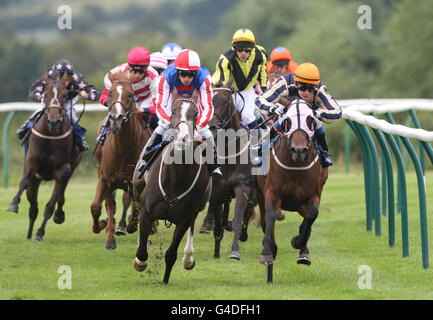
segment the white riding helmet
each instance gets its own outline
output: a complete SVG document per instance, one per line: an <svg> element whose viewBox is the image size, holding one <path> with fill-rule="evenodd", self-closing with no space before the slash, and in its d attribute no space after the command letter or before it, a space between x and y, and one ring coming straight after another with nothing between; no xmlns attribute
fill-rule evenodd
<svg viewBox="0 0 433 320"><path fill-rule="evenodd" d="M162 50L162 54L166 57L167 60L175 60L178 54L182 49L177 43L171 42L163 46Z"/></svg>

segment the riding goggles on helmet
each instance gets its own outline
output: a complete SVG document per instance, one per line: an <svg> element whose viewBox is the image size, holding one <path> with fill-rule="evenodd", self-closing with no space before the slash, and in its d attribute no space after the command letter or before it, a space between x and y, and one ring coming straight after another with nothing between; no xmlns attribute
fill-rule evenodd
<svg viewBox="0 0 433 320"><path fill-rule="evenodd" d="M236 51L241 52L245 52L249 53L251 52L253 48L249 46L236 46L234 47Z"/></svg>
<svg viewBox="0 0 433 320"><path fill-rule="evenodd" d="M198 71L182 70L178 70L178 72L179 76L184 77L190 77L194 78L197 72Z"/></svg>
<svg viewBox="0 0 433 320"><path fill-rule="evenodd" d="M303 91L309 90L307 91L312 92L313 92L315 87L313 85L305 83L300 82L296 82L298 89L298 90Z"/></svg>
<svg viewBox="0 0 433 320"><path fill-rule="evenodd" d="M136 73L145 73L148 66L146 65L137 65L129 64L129 65L131 69L131 71L135 72Z"/></svg>

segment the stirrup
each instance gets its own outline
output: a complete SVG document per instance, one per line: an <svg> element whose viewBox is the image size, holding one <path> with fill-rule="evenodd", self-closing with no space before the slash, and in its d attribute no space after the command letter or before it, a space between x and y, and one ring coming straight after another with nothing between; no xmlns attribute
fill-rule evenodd
<svg viewBox="0 0 433 320"><path fill-rule="evenodd" d="M330 156L326 152L322 152L320 156L320 161L323 168L326 168L333 165L334 164Z"/></svg>

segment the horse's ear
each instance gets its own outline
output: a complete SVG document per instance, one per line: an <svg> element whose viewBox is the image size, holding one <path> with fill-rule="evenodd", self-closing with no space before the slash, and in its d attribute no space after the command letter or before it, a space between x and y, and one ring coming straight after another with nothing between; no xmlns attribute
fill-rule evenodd
<svg viewBox="0 0 433 320"><path fill-rule="evenodd" d="M172 93L173 98L173 102L177 100L179 97L179 96L178 92L176 88L174 88L171 93Z"/></svg>
<svg viewBox="0 0 433 320"><path fill-rule="evenodd" d="M199 95L197 90L195 90L194 89L193 94L191 99L195 102L199 101L198 100L198 97Z"/></svg>
<svg viewBox="0 0 433 320"><path fill-rule="evenodd" d="M282 129L283 127L284 132L288 133L290 131L292 124L292 122L290 118L286 118L283 122Z"/></svg>
<svg viewBox="0 0 433 320"><path fill-rule="evenodd" d="M48 82L49 81L49 77L47 73L48 72L44 72L43 78L44 82Z"/></svg>
<svg viewBox="0 0 433 320"><path fill-rule="evenodd" d="M112 72L110 70L108 73L108 78L112 84L114 81L114 76Z"/></svg>
<svg viewBox="0 0 433 320"><path fill-rule="evenodd" d="M231 76L227 84L228 89L229 88L231 88L234 80L233 76L232 78Z"/></svg>
<svg viewBox="0 0 433 320"><path fill-rule="evenodd" d="M310 130L313 131L316 129L316 123L315 119L311 116L308 116L306 120L307 125Z"/></svg>
<svg viewBox="0 0 433 320"><path fill-rule="evenodd" d="M68 76L67 72L64 72L64 73L60 80L64 83L66 82L69 76Z"/></svg>

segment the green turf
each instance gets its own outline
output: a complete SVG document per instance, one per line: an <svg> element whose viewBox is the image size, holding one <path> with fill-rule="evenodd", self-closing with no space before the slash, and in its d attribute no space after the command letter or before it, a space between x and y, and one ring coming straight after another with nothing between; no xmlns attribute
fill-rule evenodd
<svg viewBox="0 0 433 320"><path fill-rule="evenodd" d="M104 248L105 232L92 234L90 207L95 191L96 181L93 177L87 181L82 178L73 178L67 190L65 209L66 221L61 225L56 225L51 219L47 225L45 239L39 243L26 240L28 220L28 204L24 194L18 215L5 210L17 190L16 184L0 191L0 299L165 299L229 299L433 299L432 267L424 269L421 262L418 192L415 173L407 174L408 194L410 257L402 258L400 216L396 213L396 245L392 249L388 245L387 217L382 217L382 236L376 237L373 232L367 232L365 220L364 179L362 174L347 175L331 172L324 190L319 216L314 225L309 243L312 265L308 267L295 264L298 252L290 247L290 238L297 233L301 219L298 214L286 212L286 219L276 223L276 239L278 246L278 254L274 267L274 284L266 284L266 267L258 263L263 233L254 223L250 224L248 241L241 244L241 261L228 259L234 234L225 232L220 259L213 259L213 234L195 234L194 241L196 267L191 271L184 270L181 264L185 239L181 244L168 286L162 283L165 265L163 256L170 242L174 226L168 229L161 223L157 234L150 237L153 243L150 249L149 268L141 274L134 270L132 263L135 256L138 233L117 238L117 249L109 252ZM39 215L35 226L34 235L42 220L43 210L52 190L52 183L43 183L40 190ZM371 289L359 289L358 267L368 265L372 270ZM431 248L432 209L433 205L429 183L433 178L433 172L428 172L427 177L427 210ZM58 283L64 277L64 273L58 273L60 266L69 266L71 271L71 289L60 289ZM205 213L201 212L196 223L196 231L200 226ZM118 205L122 201L118 192ZM120 208L116 216L120 219Z"/></svg>

